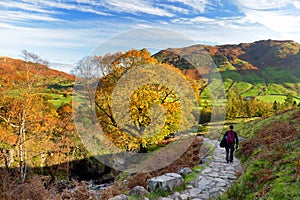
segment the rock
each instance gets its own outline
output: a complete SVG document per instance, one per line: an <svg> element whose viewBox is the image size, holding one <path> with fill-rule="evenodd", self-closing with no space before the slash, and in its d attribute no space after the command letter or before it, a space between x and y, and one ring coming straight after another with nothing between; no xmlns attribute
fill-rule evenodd
<svg viewBox="0 0 300 200"><path fill-rule="evenodd" d="M209 174L207 174L207 176L215 178L218 178L219 176L220 175L216 172L212 172Z"/></svg>
<svg viewBox="0 0 300 200"><path fill-rule="evenodd" d="M181 200L179 196L180 196L180 193L179 192L175 192L175 193L169 196L169 198L171 198L173 200Z"/></svg>
<svg viewBox="0 0 300 200"><path fill-rule="evenodd" d="M214 181L218 183L223 183L228 184L228 182L223 179L219 178L215 178Z"/></svg>
<svg viewBox="0 0 300 200"><path fill-rule="evenodd" d="M218 182L216 185L216 187L226 187L228 185L224 182Z"/></svg>
<svg viewBox="0 0 300 200"><path fill-rule="evenodd" d="M198 188L202 190L203 191L207 190L208 186L212 183L212 181L207 179L202 179L202 180L198 182Z"/></svg>
<svg viewBox="0 0 300 200"><path fill-rule="evenodd" d="M221 188L216 186L217 187L212 188L209 192L212 194L219 193L221 190Z"/></svg>
<svg viewBox="0 0 300 200"><path fill-rule="evenodd" d="M110 200L126 200L129 198L124 194L120 194L122 195L119 195L109 199Z"/></svg>
<svg viewBox="0 0 300 200"><path fill-rule="evenodd" d="M192 188L194 189L189 190L190 196L193 198L199 197L198 196L202 191L203 190L196 188Z"/></svg>
<svg viewBox="0 0 300 200"><path fill-rule="evenodd" d="M101 190L105 190L106 189L114 183L109 183L99 184L95 183L95 182L94 180L90 180L87 184L88 184L88 189L91 190L97 191Z"/></svg>
<svg viewBox="0 0 300 200"><path fill-rule="evenodd" d="M184 185L184 180L181 175L180 175L176 173L166 173L164 175L152 178L147 180L147 188L149 192L156 191L173 191L174 186L175 187L179 187Z"/></svg>
<svg viewBox="0 0 300 200"><path fill-rule="evenodd" d="M182 194L178 197L182 200L186 200L190 197L186 194Z"/></svg>
<svg viewBox="0 0 300 200"><path fill-rule="evenodd" d="M234 180L238 178L234 175L229 175L226 177L230 180Z"/></svg>
<svg viewBox="0 0 300 200"><path fill-rule="evenodd" d="M180 168L177 173L184 176L189 174L193 172L190 168L186 167L182 167L184 168Z"/></svg>
<svg viewBox="0 0 300 200"><path fill-rule="evenodd" d="M172 198L175 198L180 196L180 193L179 192L175 192L172 196L174 197Z"/></svg>
<svg viewBox="0 0 300 200"><path fill-rule="evenodd" d="M210 198L209 194L199 194L198 197L199 199L204 200L209 200Z"/></svg>
<svg viewBox="0 0 300 200"><path fill-rule="evenodd" d="M202 174L208 174L212 172L212 169L208 167L209 168L205 168L202 172Z"/></svg>
<svg viewBox="0 0 300 200"><path fill-rule="evenodd" d="M150 193L142 186L135 186L134 188L129 191L128 196L137 195L141 197L143 197L148 194Z"/></svg>
<svg viewBox="0 0 300 200"><path fill-rule="evenodd" d="M188 189L192 189L195 188L191 185L187 185L186 188Z"/></svg>

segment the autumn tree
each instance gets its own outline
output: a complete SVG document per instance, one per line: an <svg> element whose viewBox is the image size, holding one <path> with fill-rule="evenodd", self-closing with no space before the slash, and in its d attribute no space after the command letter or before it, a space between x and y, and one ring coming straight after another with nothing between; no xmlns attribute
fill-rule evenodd
<svg viewBox="0 0 300 200"><path fill-rule="evenodd" d="M35 87L40 79L39 74L41 69L40 65L47 65L48 62L42 59L38 56L23 49L22 53L24 60L19 73L16 77L17 79L11 82L10 88L14 92L10 92L10 95L6 95L1 106L0 118L2 123L4 123L11 127L12 131L17 137L16 145L18 149L20 176L21 181L25 180L27 169L27 159L28 155L27 146L28 146L27 141L33 135L43 130L43 126L40 126L44 123L43 118L43 110L45 106L43 99L36 93L37 88Z"/></svg>
<svg viewBox="0 0 300 200"><path fill-rule="evenodd" d="M292 93L288 93L286 96L285 100L284 101L284 106L287 108L291 108L293 105L293 101L294 97Z"/></svg>
<svg viewBox="0 0 300 200"><path fill-rule="evenodd" d="M229 92L228 94L228 98L226 106L226 118L228 119L232 119L237 118L239 110L238 112L239 107L238 103L239 103L238 99L236 98L236 94L233 92Z"/></svg>
<svg viewBox="0 0 300 200"><path fill-rule="evenodd" d="M159 76L162 75L172 77L180 76L183 81L188 82L184 77L179 70L172 66L167 64L161 64L154 58L150 54L145 48L141 50L131 50L114 57L115 58L109 65L105 64L105 68L106 74L100 78L96 91L95 102L96 111L98 120L107 137L117 146L122 149L131 150L138 149L142 152L149 145L163 140L166 136L179 130L179 124L183 120L179 97L173 89L158 81L159 78L155 75L146 77L146 74L153 73L151 67L158 66L160 70L164 70L171 74L165 74L161 71ZM116 105L124 104L127 105L119 109L115 109ZM196 105L191 105L189 109L194 109ZM103 66L104 64L99 63L95 66ZM186 126L190 125L190 122L186 121ZM101 63L103 58L96 61ZM119 102L114 105L114 101ZM190 112L191 117L192 119L192 112ZM136 70L137 74L133 74Z"/></svg>

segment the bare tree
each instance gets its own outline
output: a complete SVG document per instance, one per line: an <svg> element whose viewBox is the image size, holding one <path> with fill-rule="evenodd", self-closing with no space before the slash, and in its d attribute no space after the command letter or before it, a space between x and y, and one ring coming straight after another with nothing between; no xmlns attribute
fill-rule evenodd
<svg viewBox="0 0 300 200"><path fill-rule="evenodd" d="M113 62L121 55L121 52L113 54L108 53L103 56L87 56L80 60L77 64L73 72L77 78L76 82L81 84L75 84L74 89L79 95L79 96L83 97L88 101L85 101L84 109L87 110L89 114L92 118L92 123L96 122L96 117L94 114L95 94L98 84L102 84L99 81L100 78L105 76L112 71Z"/></svg>

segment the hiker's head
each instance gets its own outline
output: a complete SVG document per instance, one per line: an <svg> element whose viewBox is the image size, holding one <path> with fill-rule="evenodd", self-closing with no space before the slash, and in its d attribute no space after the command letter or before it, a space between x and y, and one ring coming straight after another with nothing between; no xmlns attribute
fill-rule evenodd
<svg viewBox="0 0 300 200"><path fill-rule="evenodd" d="M228 127L232 130L234 127L235 126L231 125Z"/></svg>

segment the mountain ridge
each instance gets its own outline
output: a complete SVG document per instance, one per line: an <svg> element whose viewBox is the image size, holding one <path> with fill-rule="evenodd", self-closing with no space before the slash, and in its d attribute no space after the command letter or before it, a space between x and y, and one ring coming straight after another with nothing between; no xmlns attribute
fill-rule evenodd
<svg viewBox="0 0 300 200"><path fill-rule="evenodd" d="M195 67L193 67L185 61L179 58L179 55L190 55L200 51L204 50L210 55L220 71L233 70L241 71L244 70L255 70L262 69L268 67L273 67L288 68L292 66L297 65L300 61L300 44L292 40L270 40L261 40L250 43L231 44L219 45L215 45L215 46L199 44L187 47L181 48L170 48L161 51L153 55L157 59L162 62L168 62L181 69L191 69Z"/></svg>
<svg viewBox="0 0 300 200"><path fill-rule="evenodd" d="M18 71L24 71L23 66L24 68L24 60L12 58L5 56L0 56L0 77L3 79L7 78L7 75L11 75L9 76L16 75L17 77ZM42 76L50 77L54 76L58 76L66 79L75 80L75 76L71 74L57 70L51 68L45 65L40 64L38 65L39 75ZM33 73L35 73L34 70Z"/></svg>
<svg viewBox="0 0 300 200"><path fill-rule="evenodd" d="M163 50L153 55L156 58L161 62L172 64L179 69L189 78L193 80L197 80L206 82L213 69L219 72L224 82L226 92L233 91L235 94L245 96L266 96L267 101L272 101L281 99L280 95L286 95L290 93L298 97L300 93L300 44L291 40L260 40L251 43L229 44L212 46L200 44L182 48L171 48Z"/></svg>

